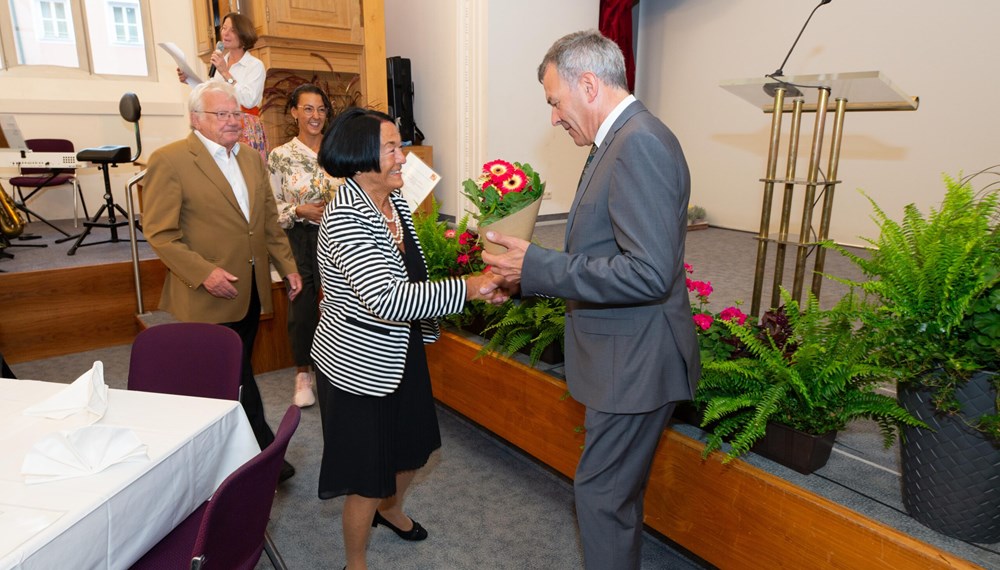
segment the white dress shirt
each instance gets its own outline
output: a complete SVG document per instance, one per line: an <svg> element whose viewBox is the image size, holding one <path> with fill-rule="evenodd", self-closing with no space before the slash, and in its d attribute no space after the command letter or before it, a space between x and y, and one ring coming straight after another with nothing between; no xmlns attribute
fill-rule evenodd
<svg viewBox="0 0 1000 570"><path fill-rule="evenodd" d="M249 221L249 204L248 189L236 158L240 147L238 143L234 146L231 153L227 152L226 148L207 138L195 129L194 134L203 142L229 183L245 218Z"/></svg>

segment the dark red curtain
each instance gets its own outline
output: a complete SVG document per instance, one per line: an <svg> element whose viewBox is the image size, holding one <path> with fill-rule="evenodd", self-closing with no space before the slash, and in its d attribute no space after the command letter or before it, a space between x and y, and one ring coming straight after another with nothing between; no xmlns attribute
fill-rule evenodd
<svg viewBox="0 0 1000 570"><path fill-rule="evenodd" d="M599 19L599 30L603 35L616 42L620 47L624 55L628 87L630 91L634 91L635 71L635 65L633 49L632 11L633 5L638 3L638 0L600 0Z"/></svg>

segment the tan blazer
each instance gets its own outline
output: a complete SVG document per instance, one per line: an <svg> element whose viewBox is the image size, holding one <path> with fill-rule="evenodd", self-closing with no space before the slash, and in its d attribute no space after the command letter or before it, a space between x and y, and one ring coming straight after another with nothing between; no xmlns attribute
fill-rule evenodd
<svg viewBox="0 0 1000 570"><path fill-rule="evenodd" d="M298 271L284 231L278 226L276 208L265 165L254 148L241 144L237 158L249 192L250 222L244 217L229 183L201 140L193 132L186 138L163 147L151 155L144 180L143 203L143 231L148 241L169 270L161 293L160 308L171 313L180 320L218 323L238 321L244 317L249 306L251 271L253 266L263 313L271 312L270 261L282 277ZM220 267L239 278L235 285L239 292L235 300L227 300L212 296L201 285L215 267Z"/></svg>

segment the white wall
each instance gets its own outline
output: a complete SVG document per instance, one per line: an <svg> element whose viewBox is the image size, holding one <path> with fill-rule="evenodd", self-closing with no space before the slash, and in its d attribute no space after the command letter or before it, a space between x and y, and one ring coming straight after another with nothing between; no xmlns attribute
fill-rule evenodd
<svg viewBox="0 0 1000 570"><path fill-rule="evenodd" d="M553 42L566 34L583 29L597 28L599 1L564 0L540 2L536 0L494 0L490 2L489 18L488 85L489 107L487 153L486 161L494 158L530 163L541 175L552 198L544 202L540 214L566 213L570 209L575 191L589 148L578 148L562 127L552 127L550 107L546 102L541 84L537 81L537 67Z"/></svg>
<svg viewBox="0 0 1000 570"><path fill-rule="evenodd" d="M415 2L407 0L385 0L387 54L410 58L416 93L414 108L416 122L427 137L424 144L434 146L434 167L443 177L434 193L445 214L462 216L465 210L459 199L462 180L475 176L482 163L494 158L530 163L541 174L554 198L543 203L541 214L564 213L569 209L586 152L576 147L562 130L550 126L548 106L536 77L537 66L553 41L564 34L597 25L598 0L490 0L484 7L479 0L430 0ZM485 85L472 86L471 98L483 94L482 104L472 105L477 117L464 117L465 81L485 77ZM470 157L470 168L463 168L459 157L465 148L482 155ZM486 52L480 61L473 52L481 48ZM473 22L462 19L467 10L471 10ZM465 58L472 58L471 71L464 66ZM482 140L481 146L469 139Z"/></svg>
<svg viewBox="0 0 1000 570"><path fill-rule="evenodd" d="M449 191L460 177L456 156L459 147L458 98L457 30L459 14L457 0L424 0L417 2L406 0L385 0L386 36L386 57L400 56L411 59L411 75L415 85L414 116L417 125L426 137L423 144L434 148L433 167L443 177L434 192L438 201L442 203L442 211L453 215L457 207L457 196Z"/></svg>
<svg viewBox="0 0 1000 570"><path fill-rule="evenodd" d="M901 213L902 206L913 201L923 208L937 204L943 193L941 173L972 172L1000 162L1000 116L993 107L1000 92L995 24L1000 17L1000 4L992 0L969 0L947 3L924 0L836 0L818 10L785 67L785 75L879 70L907 93L921 98L916 112L852 113L847 116L838 178L844 181L837 189L831 232L833 239L858 244L857 236L874 236L869 205L856 189L864 189L889 213ZM692 202L704 206L712 224L754 231L758 230L762 184L757 181L764 173L771 117L718 87L720 80L762 76L776 70L815 3L784 0L657 0L640 2L637 95L677 133L692 169ZM807 115L803 132L811 135L813 116ZM800 173L804 167L806 155L800 155ZM783 173L785 146L778 170Z"/></svg>
<svg viewBox="0 0 1000 570"><path fill-rule="evenodd" d="M135 151L134 127L122 119L118 111L118 101L125 92L131 91L138 95L143 110L140 125L144 159L156 148L185 136L189 131L185 100L190 90L177 81L174 61L158 46L154 52L154 78L110 79L90 76L77 70L53 68L18 68L0 71L0 111L15 114L24 138L65 138L73 141L77 150L104 145L128 145ZM190 2L172 2L150 1L153 42L172 41L188 54L188 60L204 73L204 66L194 58L195 44L192 6ZM32 199L29 206L50 220L72 218L72 198L68 189L49 189ZM104 186L101 172L96 168L77 171L91 215L103 204ZM124 185L137 169L128 164L111 169L112 187L117 203L124 204ZM17 172L0 169L0 176L9 177ZM9 192L10 186L3 180L3 187Z"/></svg>

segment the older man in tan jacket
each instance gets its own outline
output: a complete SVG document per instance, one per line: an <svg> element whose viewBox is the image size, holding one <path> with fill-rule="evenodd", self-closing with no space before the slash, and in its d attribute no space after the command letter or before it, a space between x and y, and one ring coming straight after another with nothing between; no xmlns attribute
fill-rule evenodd
<svg viewBox="0 0 1000 570"><path fill-rule="evenodd" d="M144 232L149 242L168 269L159 306L181 320L224 324L239 333L243 343L242 403L262 449L272 442L273 433L265 421L263 406L249 361L261 311L271 312L270 263L288 281L289 295L294 298L303 287L286 236L277 223L277 214L266 169L257 152L238 142L241 130L241 110L231 86L217 81L199 84L191 93L189 103L192 132L188 137L165 146L151 155L144 183Z"/></svg>

